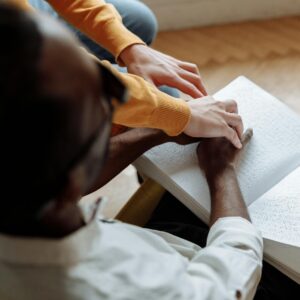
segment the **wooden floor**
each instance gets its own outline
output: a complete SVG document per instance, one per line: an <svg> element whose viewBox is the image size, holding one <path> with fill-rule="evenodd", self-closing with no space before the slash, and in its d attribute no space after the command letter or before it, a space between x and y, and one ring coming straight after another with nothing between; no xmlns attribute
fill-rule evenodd
<svg viewBox="0 0 300 300"><path fill-rule="evenodd" d="M196 63L199 67L201 73L208 90L211 94L221 88L239 75L244 75L258 84L286 103L300 113L300 17L293 17L268 21L250 22L239 24L227 25L160 33L154 45L155 48L179 58ZM129 168L110 183L90 197L86 198L93 199L105 195L111 200L106 208L105 214L110 217L114 216L136 189L138 185L133 169Z"/></svg>
<svg viewBox="0 0 300 300"><path fill-rule="evenodd" d="M209 92L213 93L235 78L240 75L244 75L258 84L286 103L291 107L300 113L300 17L288 17L279 19L208 27L160 33L154 45L155 48L178 58L196 63L199 67L202 76Z"/></svg>

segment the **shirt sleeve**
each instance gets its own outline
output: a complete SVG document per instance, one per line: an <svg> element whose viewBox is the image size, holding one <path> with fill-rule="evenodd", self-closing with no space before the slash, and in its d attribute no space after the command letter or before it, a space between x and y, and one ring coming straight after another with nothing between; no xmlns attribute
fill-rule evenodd
<svg viewBox="0 0 300 300"><path fill-rule="evenodd" d="M238 217L230 217L219 219L212 227L209 233L206 248L202 249L190 262L188 269L188 276L193 286L195 299L253 299L259 281L261 276L262 265L263 245L262 237L252 224L245 219ZM195 296L199 293L199 297Z"/></svg>
<svg viewBox="0 0 300 300"><path fill-rule="evenodd" d="M142 40L132 33L123 25L121 17L112 4L108 4L102 0L47 0L51 5L64 19L84 33L96 42L105 48L117 58L124 49L133 44L145 44Z"/></svg>
<svg viewBox="0 0 300 300"><path fill-rule="evenodd" d="M115 224L115 228L110 228L122 235L129 246L120 250L124 254L117 257L123 257L122 264L118 264L117 274L122 273L121 280L119 274L115 286L123 287L123 293L127 293L129 299L140 299L151 300L158 299L171 300L175 299L182 300L248 300L253 299L257 286L261 276L263 243L261 235L250 222L242 218L236 217L229 217L218 220L212 227L209 233L206 247L202 249L198 247L192 247L193 255L184 256L178 249L178 246L190 248L191 244L179 238L173 240L177 247L170 247L170 243L160 235L134 226L119 224ZM125 265L124 256L128 261ZM108 236L112 237L112 230Z"/></svg>

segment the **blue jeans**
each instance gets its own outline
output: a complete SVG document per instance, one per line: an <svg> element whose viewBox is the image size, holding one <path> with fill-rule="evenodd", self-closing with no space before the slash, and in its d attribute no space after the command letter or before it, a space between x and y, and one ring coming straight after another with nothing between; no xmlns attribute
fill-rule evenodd
<svg viewBox="0 0 300 300"><path fill-rule="evenodd" d="M112 4L117 10L122 17L123 23L127 28L129 30L139 37L149 46L155 38L157 33L158 27L157 21L152 11L143 3L138 0L106 0L106 2ZM107 60L115 64L115 59L113 55L78 30L67 24L71 30L73 30L84 45L97 57L102 60ZM44 0L29 0L29 3L38 10L45 12L58 19L60 18L50 5ZM174 97L179 97L179 93L176 89L165 86L159 88L164 92ZM127 72L126 68L122 68L116 65L115 66L122 72Z"/></svg>

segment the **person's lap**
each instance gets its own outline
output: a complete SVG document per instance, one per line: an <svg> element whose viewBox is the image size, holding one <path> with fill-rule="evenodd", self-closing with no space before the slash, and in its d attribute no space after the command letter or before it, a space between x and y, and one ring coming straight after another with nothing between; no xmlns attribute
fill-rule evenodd
<svg viewBox="0 0 300 300"><path fill-rule="evenodd" d="M209 229L207 225L204 223L174 197L170 193L166 192L158 206L154 212L150 220L145 227L167 232L190 241L202 247L205 247ZM254 300L276 300L295 299L295 295L300 295L300 286L265 261L263 263L263 268L262 277L260 282Z"/></svg>

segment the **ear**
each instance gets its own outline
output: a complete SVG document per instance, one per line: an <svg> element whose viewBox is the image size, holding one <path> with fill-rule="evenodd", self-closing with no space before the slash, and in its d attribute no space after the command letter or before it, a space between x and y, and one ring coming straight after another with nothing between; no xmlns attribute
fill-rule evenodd
<svg viewBox="0 0 300 300"><path fill-rule="evenodd" d="M58 196L56 200L57 201L59 206L62 205L62 206L66 204L67 203L74 203L76 204L81 198L83 194L86 183L86 174L85 169L83 165L79 165L71 170L69 174L67 176L67 181L65 186Z"/></svg>

